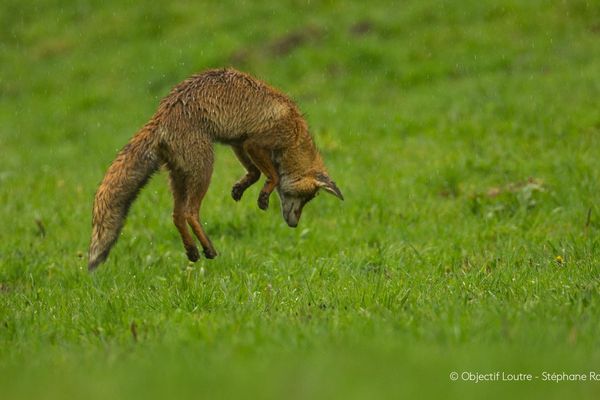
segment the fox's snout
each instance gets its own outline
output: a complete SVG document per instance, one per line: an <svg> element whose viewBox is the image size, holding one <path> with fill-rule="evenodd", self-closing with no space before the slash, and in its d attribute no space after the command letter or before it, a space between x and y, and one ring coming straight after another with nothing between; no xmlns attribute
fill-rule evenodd
<svg viewBox="0 0 600 400"><path fill-rule="evenodd" d="M286 217L284 218L289 227L296 228L298 225L300 217L300 213L298 213L297 216L295 216L291 218L290 217Z"/></svg>
<svg viewBox="0 0 600 400"><path fill-rule="evenodd" d="M293 228L297 227L300 219L305 202L303 199L295 197L288 197L280 193L280 195L282 206L282 215L288 226Z"/></svg>

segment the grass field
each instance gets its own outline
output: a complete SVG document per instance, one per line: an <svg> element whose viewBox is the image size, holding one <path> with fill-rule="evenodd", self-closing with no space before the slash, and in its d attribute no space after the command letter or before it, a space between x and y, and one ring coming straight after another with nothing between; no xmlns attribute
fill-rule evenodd
<svg viewBox="0 0 600 400"><path fill-rule="evenodd" d="M0 398L279 398L294 399L331 398L468 397L599 398L600 382L557 382L544 380L543 373L600 374L600 4L592 1L367 1L207 2L29 1L2 0L0 10ZM323 194L307 206L297 230L286 227L274 198L267 213L256 208L257 184L236 204L230 197L230 187L244 173L230 149L219 146L213 182L202 207L203 221L220 257L189 264L171 219L172 202L165 173L155 176L134 205L120 239L106 263L90 275L85 266L94 191L115 154L147 120L169 88L198 70L230 65L260 77L292 96L303 110L332 175L347 199L343 203ZM532 373L533 382L465 382L462 373Z"/></svg>

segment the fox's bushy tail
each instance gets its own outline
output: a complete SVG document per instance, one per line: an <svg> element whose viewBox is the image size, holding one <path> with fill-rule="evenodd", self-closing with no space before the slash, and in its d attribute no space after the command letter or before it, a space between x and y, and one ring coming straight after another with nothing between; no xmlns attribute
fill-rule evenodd
<svg viewBox="0 0 600 400"><path fill-rule="evenodd" d="M111 248L115 243L124 224L130 206L153 173L157 171L160 166L154 130L147 126L135 135L130 141L119 153L108 169L96 193L93 207L92 228L92 234L88 257L88 269L93 270L107 258Z"/></svg>

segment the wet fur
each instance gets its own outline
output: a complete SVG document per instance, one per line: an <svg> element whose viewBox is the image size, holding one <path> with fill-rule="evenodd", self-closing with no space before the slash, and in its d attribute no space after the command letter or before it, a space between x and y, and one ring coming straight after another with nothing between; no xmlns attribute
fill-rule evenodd
<svg viewBox="0 0 600 400"><path fill-rule="evenodd" d="M305 121L296 105L284 94L247 74L231 69L218 69L192 76L176 86L160 103L156 113L119 153L109 168L95 195L88 267L94 269L105 260L118 237L130 206L143 186L162 163L167 166L170 176L170 184L174 200L173 221L180 234L189 259L194 262L200 257L189 227L200 242L207 258L214 258L217 254L200 222L199 211L202 200L209 186L214 164L213 142L230 145L247 172L232 188L232 197L237 201L241 199L245 190L259 179L261 173L268 177L258 197L258 208L267 209L271 192L276 188L285 207L286 199L294 199L294 209L283 216L291 227L297 224L303 206L321 187L342 199L341 193L327 173L321 157L316 148Z"/></svg>

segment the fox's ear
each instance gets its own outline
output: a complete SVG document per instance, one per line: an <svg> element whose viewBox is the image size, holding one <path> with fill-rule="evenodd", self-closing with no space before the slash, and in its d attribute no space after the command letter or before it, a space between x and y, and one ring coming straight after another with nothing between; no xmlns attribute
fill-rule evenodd
<svg viewBox="0 0 600 400"><path fill-rule="evenodd" d="M321 173L316 174L316 179L318 187L323 189L327 192L337 197L341 200L345 200L340 190L335 183L328 175Z"/></svg>

